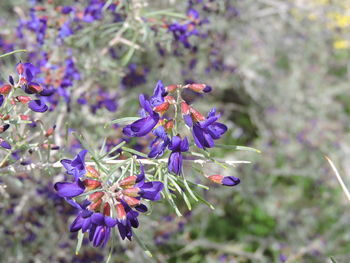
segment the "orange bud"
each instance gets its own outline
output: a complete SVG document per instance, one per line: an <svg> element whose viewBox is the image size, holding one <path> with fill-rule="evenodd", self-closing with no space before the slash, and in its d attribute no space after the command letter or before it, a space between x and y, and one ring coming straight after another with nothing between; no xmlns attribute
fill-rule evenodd
<svg viewBox="0 0 350 263"><path fill-rule="evenodd" d="M222 180L224 177L225 176L219 175L210 175L212 176L208 176L208 179L211 181L215 183L221 184Z"/></svg>
<svg viewBox="0 0 350 263"><path fill-rule="evenodd" d="M97 188L101 186L101 183L98 181L97 181L90 179L84 179L83 184L84 182L84 186L89 190L92 190Z"/></svg>
<svg viewBox="0 0 350 263"><path fill-rule="evenodd" d="M139 188L135 187L131 188L128 188L123 190L122 192L123 194L128 196L131 197L137 197L140 190Z"/></svg>
<svg viewBox="0 0 350 263"><path fill-rule="evenodd" d="M98 178L100 176L98 172L91 166L86 166L85 168L86 172L85 176L87 177Z"/></svg>
<svg viewBox="0 0 350 263"><path fill-rule="evenodd" d="M25 115L19 115L21 120L28 120L29 118L29 116Z"/></svg>
<svg viewBox="0 0 350 263"><path fill-rule="evenodd" d="M119 186L123 188L128 188L134 185L136 181L137 177L135 176L129 176L125 178L119 182Z"/></svg>

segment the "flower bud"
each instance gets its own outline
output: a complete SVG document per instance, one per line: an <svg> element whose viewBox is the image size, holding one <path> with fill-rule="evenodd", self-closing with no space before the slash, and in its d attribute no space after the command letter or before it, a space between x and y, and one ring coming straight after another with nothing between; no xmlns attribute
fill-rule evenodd
<svg viewBox="0 0 350 263"><path fill-rule="evenodd" d="M96 192L94 193L93 193L88 196L88 200L92 202L92 203L96 202L101 199L104 195L104 193L102 192Z"/></svg>
<svg viewBox="0 0 350 263"><path fill-rule="evenodd" d="M221 175L212 175L208 177L209 180L215 183L220 184L227 186L234 186L239 184L240 183L240 179L236 177L232 176L227 176L225 177Z"/></svg>
<svg viewBox="0 0 350 263"><path fill-rule="evenodd" d="M176 89L179 87L176 85L170 85L165 87L166 92L170 93L176 91Z"/></svg>
<svg viewBox="0 0 350 263"><path fill-rule="evenodd" d="M0 89L0 94L5 95L6 95L11 91L12 87L10 84L5 84L1 86Z"/></svg>
<svg viewBox="0 0 350 263"><path fill-rule="evenodd" d="M26 104L32 99L30 97L26 96L17 96L16 99L17 101L23 103L21 104Z"/></svg>
<svg viewBox="0 0 350 263"><path fill-rule="evenodd" d="M124 196L123 199L130 207L133 207L140 204L141 203L140 200L137 199L133 197L128 196Z"/></svg>
<svg viewBox="0 0 350 263"><path fill-rule="evenodd" d="M0 133L2 133L7 130L10 126L9 124L3 124L5 125L1 125L0 128Z"/></svg>
<svg viewBox="0 0 350 263"><path fill-rule="evenodd" d="M166 131L166 132L170 132L174 126L174 120L170 120L166 122L163 126Z"/></svg>
<svg viewBox="0 0 350 263"><path fill-rule="evenodd" d="M191 107L190 106L190 110L192 118L196 121L201 121L205 120L205 117L198 112L198 111Z"/></svg>
<svg viewBox="0 0 350 263"><path fill-rule="evenodd" d="M84 185L88 190L92 190L97 188L101 186L101 183L98 181L90 179L84 179L83 181Z"/></svg>
<svg viewBox="0 0 350 263"><path fill-rule="evenodd" d="M87 177L98 178L100 176L98 172L91 166L86 166L85 168L86 172L85 176Z"/></svg>
<svg viewBox="0 0 350 263"><path fill-rule="evenodd" d="M29 116L25 115L19 115L21 120L26 120L24 121L29 120Z"/></svg>
<svg viewBox="0 0 350 263"><path fill-rule="evenodd" d="M211 87L205 84L188 84L190 85L186 85L185 87L193 91L203 93L207 93L211 91L212 89Z"/></svg>
<svg viewBox="0 0 350 263"><path fill-rule="evenodd" d="M24 71L24 68L22 63L18 63L16 67L16 70L19 75L22 75Z"/></svg>
<svg viewBox="0 0 350 263"><path fill-rule="evenodd" d="M137 197L139 193L140 189L138 187L134 187L132 188L128 188L123 190L122 192L123 194L128 196L131 197Z"/></svg>
<svg viewBox="0 0 350 263"><path fill-rule="evenodd" d="M119 182L119 186L123 188L128 188L134 185L136 181L137 177L135 176L129 176L125 178Z"/></svg>
<svg viewBox="0 0 350 263"><path fill-rule="evenodd" d="M103 208L103 214L106 216L110 216L110 207L109 203L104 203Z"/></svg>
<svg viewBox="0 0 350 263"><path fill-rule="evenodd" d="M8 115L4 115L0 114L0 119L4 120L8 120L10 117L10 115L6 114Z"/></svg>
<svg viewBox="0 0 350 263"><path fill-rule="evenodd" d="M153 112L154 111L158 113L164 114L168 109L170 104L168 104L170 103L166 101L161 104L153 108Z"/></svg>
<svg viewBox="0 0 350 263"><path fill-rule="evenodd" d="M89 210L98 211L100 208L102 203L102 199L100 199L96 202L92 203L87 207Z"/></svg>
<svg viewBox="0 0 350 263"><path fill-rule="evenodd" d="M188 104L186 102L182 101L180 105L181 109L181 113L184 115L188 115L190 112L190 108Z"/></svg>
<svg viewBox="0 0 350 263"><path fill-rule="evenodd" d="M45 137L48 137L52 135L56 127L56 125L52 126L54 127L50 127L49 130L48 128L45 134Z"/></svg>
<svg viewBox="0 0 350 263"><path fill-rule="evenodd" d="M39 84L35 83L31 83L27 85L29 86L27 87L30 92L34 93L38 93L42 91L43 90L41 86Z"/></svg>
<svg viewBox="0 0 350 263"><path fill-rule="evenodd" d="M125 220L126 218L126 212L124 206L120 203L115 206L116 210L116 216L118 220Z"/></svg>

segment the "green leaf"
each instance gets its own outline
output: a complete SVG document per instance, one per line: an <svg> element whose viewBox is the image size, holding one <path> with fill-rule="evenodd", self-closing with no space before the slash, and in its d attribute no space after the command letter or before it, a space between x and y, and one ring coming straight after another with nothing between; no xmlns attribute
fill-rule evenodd
<svg viewBox="0 0 350 263"><path fill-rule="evenodd" d="M78 255L81 247L84 235L82 232L82 231L81 229L78 233L78 240L75 252L76 255Z"/></svg>
<svg viewBox="0 0 350 263"><path fill-rule="evenodd" d="M183 19L187 19L189 18L185 15L178 13L173 12L171 9L166 9L168 10L161 10L147 13L142 16L146 17L150 17L163 15L166 16L174 17Z"/></svg>
<svg viewBox="0 0 350 263"><path fill-rule="evenodd" d="M164 188L166 193L167 199L168 200L170 204L173 208L178 216L182 216L182 215L175 203L170 192L168 188L169 187L168 184L168 177L166 173L164 176Z"/></svg>
<svg viewBox="0 0 350 263"><path fill-rule="evenodd" d="M186 194L177 183L170 175L169 178L171 182L175 187L179 193L180 193L184 200L189 210L191 210L192 209L190 201L189 201L187 196Z"/></svg>
<svg viewBox="0 0 350 263"><path fill-rule="evenodd" d="M124 117L126 118L121 118L114 120L104 126L106 127L111 124L118 124L125 123L123 124L127 123L130 123L135 121L141 118L139 117Z"/></svg>
<svg viewBox="0 0 350 263"><path fill-rule="evenodd" d="M136 150L126 147L122 147L122 150L133 154L138 155L145 158L147 158L149 157L145 154Z"/></svg>
<svg viewBox="0 0 350 263"><path fill-rule="evenodd" d="M22 52L27 52L27 50L25 49L18 49L20 50L15 50L4 54L0 55L0 59L1 58L17 53Z"/></svg>
<svg viewBox="0 0 350 263"><path fill-rule="evenodd" d="M150 251L147 247L138 236L134 231L133 234L133 235L136 241L140 246L142 248L146 255L152 258L153 257L151 252Z"/></svg>
<svg viewBox="0 0 350 263"><path fill-rule="evenodd" d="M330 257L330 258L332 262L333 263L337 263L337 261L332 257Z"/></svg>
<svg viewBox="0 0 350 263"><path fill-rule="evenodd" d="M215 146L219 147L219 148L235 150L250 151L254 152L261 153L261 151L257 149L250 147L234 145L227 145L219 144L215 144Z"/></svg>

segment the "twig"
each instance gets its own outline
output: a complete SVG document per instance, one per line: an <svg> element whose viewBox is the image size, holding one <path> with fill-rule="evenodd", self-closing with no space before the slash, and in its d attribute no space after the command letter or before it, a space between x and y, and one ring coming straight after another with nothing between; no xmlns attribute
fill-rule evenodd
<svg viewBox="0 0 350 263"><path fill-rule="evenodd" d="M349 191L343 181L337 169L332 161L326 156L325 157L326 159L329 163L339 183L342 188L342 189L349 201L350 201L350 195Z"/></svg>

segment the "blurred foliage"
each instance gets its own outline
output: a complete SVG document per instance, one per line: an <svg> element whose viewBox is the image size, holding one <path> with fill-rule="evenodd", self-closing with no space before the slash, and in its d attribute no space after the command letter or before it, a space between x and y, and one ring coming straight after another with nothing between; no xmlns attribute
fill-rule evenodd
<svg viewBox="0 0 350 263"><path fill-rule="evenodd" d="M222 113L231 131L219 143L251 146L261 150L262 154L216 149L217 154L228 160L243 159L251 160L252 164L239 167L229 174L238 175L243 182L233 190L212 187L203 193L216 209L212 211L202 204L178 219L166 205L154 207L151 220L141 220L142 228L137 232L149 246L155 258L149 259L135 243L122 242L117 246L111 262L303 262L330 262L330 255L338 262L350 262L349 206L323 157L326 154L335 160L347 184L350 185L349 147L350 13L350 1L307 1L248 0L244 1L205 1L214 11L202 14L211 22L202 26L211 37L191 39L199 49L194 53L172 45L170 39L159 39L165 35L143 29L143 24L132 15L128 18L134 26L122 36L132 41L137 32L148 32L141 36L137 35L134 42L141 47L129 57L130 46L118 46L117 53L124 54L117 59L104 55L103 51L121 28L121 24L106 25L99 23L94 24L68 39L64 43L71 48L82 78L72 91L72 101L76 100L84 90L91 90L101 86L118 93L118 112L111 113L104 109L100 110L89 120L88 107L73 103L69 112L65 113L65 121L80 131L95 131L86 135L91 142L96 142L105 136L118 137L119 131L104 128L103 123L121 117L130 116L137 111L137 94L150 90L159 78L166 84L183 83L188 80L199 81L212 86L214 91L206 103L193 102L205 113L214 105ZM15 195L1 204L1 231L13 231L5 237L1 234L0 262L100 262L109 253L84 246L80 255L74 256L74 243L66 234L67 217L58 213L64 205L45 198L39 200L38 208L32 204L37 198L33 188L38 182L11 179ZM24 1L3 1L1 5L2 33L10 35ZM146 82L134 88L122 89L119 84L128 71L125 65L134 62L140 71L147 69ZM185 13L187 1L148 1L146 10L161 10L170 8L181 14ZM24 202L15 214L6 215L4 211L12 206L11 202ZM165 43L166 55L160 57L155 42ZM21 57L17 54L2 65L2 70ZM21 239L31 231L38 237L27 242ZM207 174L218 172L218 167L203 167ZM41 226L28 224L32 218L39 218ZM184 55L176 57L170 52L175 47ZM189 62L196 58L196 68L189 70ZM227 13L228 3L234 7L237 13ZM49 184L53 179L44 177L39 184ZM19 215L23 218L17 223L14 218ZM231 70L223 70L222 65L228 66ZM45 199L45 209L39 209ZM26 200L20 195L28 192ZM184 204L181 208L184 215L186 211ZM204 70L211 64L211 70Z"/></svg>

